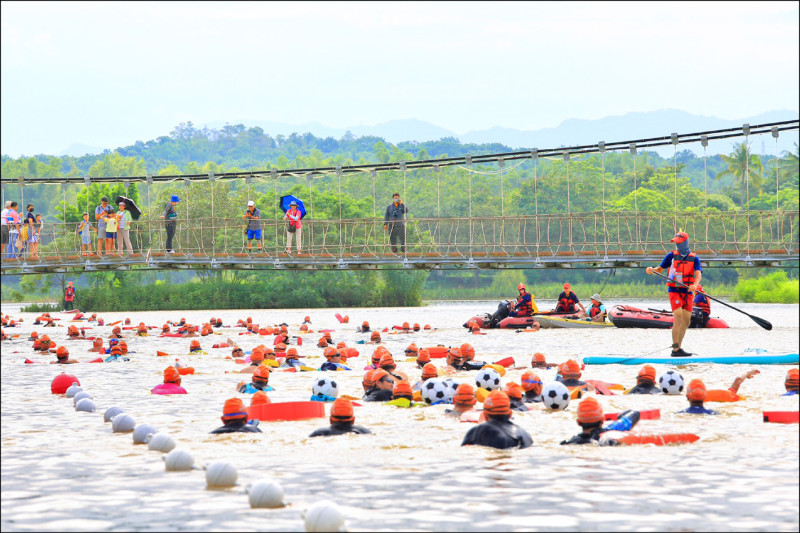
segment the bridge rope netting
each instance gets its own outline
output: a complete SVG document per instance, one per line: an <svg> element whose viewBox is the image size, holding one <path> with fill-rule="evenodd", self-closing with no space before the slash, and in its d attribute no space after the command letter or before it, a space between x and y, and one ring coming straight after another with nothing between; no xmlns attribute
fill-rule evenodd
<svg viewBox="0 0 800 533"><path fill-rule="evenodd" d="M70 186L79 185L85 189L87 210L94 225L94 209L89 202L91 186L123 183L125 192L145 187L141 217L130 224L134 254L97 256L92 238L91 255L82 255L75 222L48 222L42 227L38 258L28 253L2 255L2 273L28 273L140 266L146 268L371 268L382 266L428 268L439 266L521 267L633 264L662 255L673 233L681 228L692 235L694 249L706 260L729 262L798 260L798 210L781 210L779 198L780 172L778 140L781 131L798 131L797 119L751 126L580 146L345 166L217 172L203 174L40 178L32 177L1 178L3 201L14 198L23 207L26 186L61 185L65 214ZM708 144L712 141L744 137L744 194L741 209L709 209ZM752 136L770 134L775 140L776 209L750 209L749 141ZM651 208L653 192L640 188L642 173L636 162L649 164L646 149L673 146L671 175L664 191L671 210L660 211ZM703 149L703 199L689 205L682 189L689 179L680 175L678 146L699 142ZM305 196L306 217L302 221L302 253L286 253L287 223L277 203L286 194ZM624 199L609 205L607 184L609 157L630 157L632 173L620 173L612 191ZM161 215L172 194L178 195L174 255L165 252L165 224ZM380 202L389 203L394 192L400 193L409 210L404 222L390 222L387 232ZM250 199L261 211L261 240L249 244L243 214ZM557 205L547 189L563 176L565 205ZM597 206L595 210L574 210L575 202Z"/></svg>

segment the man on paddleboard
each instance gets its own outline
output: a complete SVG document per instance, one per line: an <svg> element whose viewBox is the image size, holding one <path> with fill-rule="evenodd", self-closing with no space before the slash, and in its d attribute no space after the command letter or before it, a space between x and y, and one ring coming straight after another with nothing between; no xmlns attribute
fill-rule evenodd
<svg viewBox="0 0 800 533"><path fill-rule="evenodd" d="M669 269L667 286L670 304L673 311L674 323L672 330L672 357L685 357L693 355L689 352L685 352L681 347L686 331L690 324L693 304L692 293L696 292L702 278L701 263L699 257L689 249L688 233L680 231L669 241L676 244L676 250L668 253L658 267L646 267L646 273L651 274L655 272L662 273L665 269ZM676 282L688 286L688 288L677 284Z"/></svg>

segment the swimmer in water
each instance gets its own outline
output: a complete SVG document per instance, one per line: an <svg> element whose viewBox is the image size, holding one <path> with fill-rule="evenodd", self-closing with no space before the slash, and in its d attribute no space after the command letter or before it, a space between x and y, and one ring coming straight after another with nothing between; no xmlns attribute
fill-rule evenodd
<svg viewBox="0 0 800 533"><path fill-rule="evenodd" d="M508 382L504 388L504 392L508 395L510 402L510 406L513 411L524 412L530 410L525 404L523 397L523 389L518 383L512 382Z"/></svg>
<svg viewBox="0 0 800 533"><path fill-rule="evenodd" d="M699 414L715 415L720 414L716 411L707 409L703 406L707 395L707 391L703 382L699 379L695 379L690 381L686 389L686 397L690 405L687 409L686 409L678 413Z"/></svg>
<svg viewBox="0 0 800 533"><path fill-rule="evenodd" d="M416 382L413 387L413 391L421 391L424 383L426 381L429 379L438 377L438 371L436 367L433 363L426 363L423 367L420 381Z"/></svg>
<svg viewBox="0 0 800 533"><path fill-rule="evenodd" d="M137 336L148 336L148 333L147 326L142 322L138 324L137 331Z"/></svg>
<svg viewBox="0 0 800 533"><path fill-rule="evenodd" d="M420 348L416 357L416 362L419 368L423 368L427 364L431 362L430 352L425 348Z"/></svg>
<svg viewBox="0 0 800 533"><path fill-rule="evenodd" d="M464 343L458 349L461 355L461 363L456 369L460 371L476 371L481 369L487 365L487 362L474 362L475 352L474 347L468 343Z"/></svg>
<svg viewBox="0 0 800 533"><path fill-rule="evenodd" d="M264 355L263 350L259 347L254 347L251 353L251 363L239 371L239 373L247 373L252 374L260 367L264 360ZM235 358L239 358L245 356L241 347L234 347L232 351L232 356Z"/></svg>
<svg viewBox="0 0 800 533"><path fill-rule="evenodd" d="M568 361L558 366L558 374L556 380L559 380L559 376L560 376L562 383L571 391L578 389L582 391L594 391L595 389L592 385L580 380L581 374L580 366L574 359L569 359Z"/></svg>
<svg viewBox="0 0 800 533"><path fill-rule="evenodd" d="M487 421L472 428L467 432L461 445L479 445L488 446L500 449L515 448L525 448L532 445L532 440L529 434L523 429L510 421L512 413L509 398L505 392L498 390L493 390L484 401L484 412L487 417Z"/></svg>
<svg viewBox="0 0 800 533"><path fill-rule="evenodd" d="M372 353L371 359L371 364L366 366L364 370L374 370L380 368L380 361L384 354L389 353L384 347L380 346Z"/></svg>
<svg viewBox="0 0 800 533"><path fill-rule="evenodd" d="M470 384L462 383L457 388L453 398L453 409L445 409L444 413L448 415L459 417L466 412L473 411L477 401L474 389Z"/></svg>
<svg viewBox="0 0 800 533"><path fill-rule="evenodd" d="M163 395L174 394L187 394L187 392L181 385L181 377L177 369L173 366L169 366L164 371L163 383L156 386L151 390L151 394L159 394Z"/></svg>
<svg viewBox="0 0 800 533"><path fill-rule="evenodd" d="M552 367L557 365L547 363L546 360L545 355L540 352L538 352L533 355L531 362L531 367L534 368L548 369Z"/></svg>
<svg viewBox="0 0 800 533"><path fill-rule="evenodd" d="M415 343L411 343L405 350L405 354L407 358L417 358L418 356L419 350Z"/></svg>
<svg viewBox="0 0 800 533"><path fill-rule="evenodd" d="M392 400L393 396L394 380L391 374L382 369L373 370L371 376L373 384L371 388L366 392L362 398L363 401L378 402L383 402Z"/></svg>
<svg viewBox="0 0 800 533"><path fill-rule="evenodd" d="M538 403L543 401L541 394L543 386L543 381L538 375L529 370L522 374L521 379L521 386L524 392L524 401L527 403Z"/></svg>
<svg viewBox="0 0 800 533"><path fill-rule="evenodd" d="M237 391L241 393L252 394L258 391L271 391L275 390L269 385L270 369L264 365L256 367L252 374L251 383L246 384L241 382Z"/></svg>
<svg viewBox="0 0 800 533"><path fill-rule="evenodd" d="M257 426L259 420L255 420L250 423L247 422L248 414L242 401L237 398L230 398L224 402L223 413L221 419L224 425L210 432L210 434L220 434L238 432L245 432L260 433L261 431Z"/></svg>
<svg viewBox="0 0 800 533"><path fill-rule="evenodd" d="M791 368L787 373L785 380L785 387L787 392L781 396L789 396L798 395L798 388L800 384L800 371L796 368Z"/></svg>
<svg viewBox="0 0 800 533"><path fill-rule="evenodd" d="M198 340L192 340L190 343L189 350L189 354L204 354L205 352L203 351L201 346Z"/></svg>
<svg viewBox="0 0 800 533"><path fill-rule="evenodd" d="M104 362L122 362L129 361L130 358L124 357L122 348L120 344L115 344L110 350L110 356L105 359Z"/></svg>
<svg viewBox="0 0 800 533"><path fill-rule="evenodd" d="M343 364L342 361L341 354L338 349L330 347L325 349L324 354L323 354L326 358L326 362L322 364L319 370L324 371L351 370L352 369Z"/></svg>
<svg viewBox="0 0 800 533"><path fill-rule="evenodd" d="M371 434L370 430L361 426L354 425L354 412L352 402L348 399L339 398L333 402L331 409L330 420L330 426L326 428L320 428L311 433L308 437L331 436L340 435L348 433L363 434Z"/></svg>
<svg viewBox="0 0 800 533"><path fill-rule="evenodd" d="M57 350L56 349L56 354L57 360L50 363L53 364L69 364L78 363L79 361L74 359L70 359L68 349L64 346L59 346Z"/></svg>
<svg viewBox="0 0 800 533"><path fill-rule="evenodd" d="M360 328L357 328L357 332L363 333L367 333L371 332L370 326L368 321L364 321L361 326Z"/></svg>
<svg viewBox="0 0 800 533"><path fill-rule="evenodd" d="M387 351L381 358L379 365L379 367L387 372L393 377L395 381L399 381L404 380L408 381L408 376L403 372L396 369L396 364L391 354Z"/></svg>
<svg viewBox="0 0 800 533"><path fill-rule="evenodd" d="M562 441L561 445L577 445L593 443L605 445L618 445L617 441L609 439L601 442L600 437L603 433L611 430L624 431L630 430L640 420L640 412L627 410L621 413L616 420L604 427L602 425L605 418L602 407L595 398L589 397L581 401L578 407L577 423L582 428L582 432L568 440Z"/></svg>
<svg viewBox="0 0 800 533"><path fill-rule="evenodd" d="M656 370L650 365L645 365L640 370L637 376L637 385L626 392L626 394L660 394L661 392L660 388L656 385Z"/></svg>
<svg viewBox="0 0 800 533"><path fill-rule="evenodd" d="M369 344L378 344L382 343L380 333L377 331L372 331L371 334L370 339L371 340L366 343Z"/></svg>
<svg viewBox="0 0 800 533"><path fill-rule="evenodd" d="M286 349L285 354L285 358L281 368L290 368L295 367L299 368L302 364L299 359L298 353L296 348L293 347ZM284 350L286 345L279 344L276 348L280 351L280 347L284 345Z"/></svg>

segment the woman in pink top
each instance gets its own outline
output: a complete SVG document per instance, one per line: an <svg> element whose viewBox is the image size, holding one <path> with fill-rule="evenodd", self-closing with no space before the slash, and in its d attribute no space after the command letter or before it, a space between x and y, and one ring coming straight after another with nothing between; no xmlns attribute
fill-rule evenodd
<svg viewBox="0 0 800 533"><path fill-rule="evenodd" d="M151 391L152 394L168 395L169 394L187 394L187 392L184 388L180 386L181 378L178 371L175 367L169 366L164 371L164 383L155 386Z"/></svg>
<svg viewBox="0 0 800 533"><path fill-rule="evenodd" d="M296 235L296 248L298 254L302 253L301 246L301 237L302 229L301 215L296 201L291 201L290 207L284 215L284 219L288 219L287 236L287 254L291 254L291 250L292 234Z"/></svg>

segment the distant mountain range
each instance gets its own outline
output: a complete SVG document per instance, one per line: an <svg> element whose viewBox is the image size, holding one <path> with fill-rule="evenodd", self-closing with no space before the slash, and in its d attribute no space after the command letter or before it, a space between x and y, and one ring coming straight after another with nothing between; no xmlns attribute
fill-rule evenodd
<svg viewBox="0 0 800 533"><path fill-rule="evenodd" d="M595 143L599 141L622 141L632 139L662 136L675 132L684 133L741 126L745 123L756 124L795 119L799 116L797 110L784 110L770 111L754 116L735 119L723 119L715 117L697 115L679 110L668 109L648 112L633 112L618 116L611 116L593 120L583 119L568 119L555 128L546 128L535 130L521 130L496 126L488 129L471 131L461 134L418 119L406 119L392 120L374 125L359 125L341 128L328 127L318 123L292 124L267 120L247 120L228 122L211 122L194 126L218 129L227 124L243 124L249 127L258 126L271 136L310 133L318 137L330 137L340 138L348 131L357 136L374 135L394 144L405 141L417 141L421 142L449 137L454 137L465 143L501 143L513 149L538 147L547 148ZM78 156L90 153L101 153L103 148L74 143L60 154ZM797 139L797 132L781 135L779 142L779 150L790 150ZM723 142L717 146L709 145L709 153L726 152L730 151L730 142ZM774 146L771 137L767 145L771 147L766 153L772 153ZM753 150L760 153L760 146L755 145Z"/></svg>

